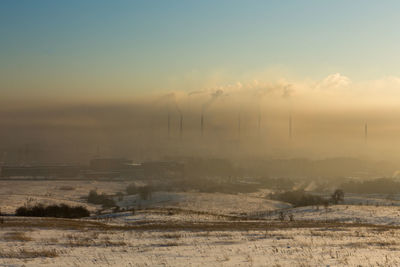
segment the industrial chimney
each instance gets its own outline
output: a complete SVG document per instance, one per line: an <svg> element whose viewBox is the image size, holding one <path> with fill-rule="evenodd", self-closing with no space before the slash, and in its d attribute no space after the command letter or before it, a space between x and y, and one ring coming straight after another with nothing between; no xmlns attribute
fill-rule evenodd
<svg viewBox="0 0 400 267"><path fill-rule="evenodd" d="M180 133L180 137L182 140L183 132L183 116L184 115L180 114L180 129L179 127Z"/></svg>
<svg viewBox="0 0 400 267"><path fill-rule="evenodd" d="M168 138L170 138L170 114L168 111L167 124Z"/></svg>
<svg viewBox="0 0 400 267"><path fill-rule="evenodd" d="M240 140L241 134L241 114L239 111L238 120L238 137Z"/></svg>
<svg viewBox="0 0 400 267"><path fill-rule="evenodd" d="M201 136L203 136L204 130L204 116L202 112L201 117Z"/></svg>

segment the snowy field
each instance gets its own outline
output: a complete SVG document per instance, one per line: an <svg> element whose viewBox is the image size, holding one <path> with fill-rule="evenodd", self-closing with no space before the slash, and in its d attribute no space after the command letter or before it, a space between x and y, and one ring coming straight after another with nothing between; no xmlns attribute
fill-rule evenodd
<svg viewBox="0 0 400 267"><path fill-rule="evenodd" d="M237 224L227 225L223 229L194 225L194 229L178 228L172 230L166 226L152 226L133 228L106 227L105 225L86 225L83 221L79 226L54 220L40 219L40 223L34 223L28 229L25 224L19 224L14 221L7 224L7 220L0 229L0 266L7 266L202 266L400 266L400 228L369 226L319 225L302 227L296 226L291 227L285 222L281 228L277 222L274 226L259 225L258 229L252 230L252 224L246 221L241 228Z"/></svg>
<svg viewBox="0 0 400 267"><path fill-rule="evenodd" d="M32 203L54 204L63 203L75 206L81 205L86 207L93 211L99 208L95 205L85 203L87 202L81 197L87 197L90 190L95 190L109 194L113 194L119 191L123 192L129 183L125 182L114 182L92 181L20 181L0 180L0 208L3 213L13 213L15 209L27 203Z"/></svg>
<svg viewBox="0 0 400 267"><path fill-rule="evenodd" d="M264 198L265 193L232 195L219 193L175 192L155 192L150 200L142 200L138 195L124 196L117 204L122 208L135 208L135 212L127 211L99 215L79 220L71 220L44 218L28 218L8 216L1 217L4 221L0 225L0 266L361 266L400 266L400 208L397 204L397 197L350 195L342 205L293 208L289 204ZM129 182L81 181L0 181L0 205L2 212L13 214L16 208L28 203L83 205L93 212L101 208L97 205L87 204L85 198L90 190L95 190L99 193L113 194L124 191ZM281 212L286 216L283 222L278 219ZM295 221L289 221L290 214Z"/></svg>
<svg viewBox="0 0 400 267"><path fill-rule="evenodd" d="M95 190L99 193L114 194L118 192L125 192L126 187L132 182L79 181L11 181L0 181L0 208L3 213L13 213L15 209L27 203L32 204L36 203L51 204L63 203L74 206L80 205L85 206L92 211L101 208L98 205L88 204L85 200L90 190ZM154 192L150 200L142 200L138 195L124 196L123 200L116 203L122 208L133 208L137 209L148 208L168 208L168 207L201 211L217 214L225 214L238 215L253 212L274 210L284 208L290 208L289 204L271 200L253 194L245 195L234 195L218 193L203 193L189 192L185 193L167 192Z"/></svg>
<svg viewBox="0 0 400 267"><path fill-rule="evenodd" d="M312 220L325 221L323 220L355 223L363 223L385 225L400 225L400 207L396 206L371 206L349 205L335 205L329 207L327 210L323 207L315 208L317 207L301 207L292 209L288 209L283 212L287 215L292 214L295 220ZM265 219L277 217L273 215L271 216L264 216Z"/></svg>

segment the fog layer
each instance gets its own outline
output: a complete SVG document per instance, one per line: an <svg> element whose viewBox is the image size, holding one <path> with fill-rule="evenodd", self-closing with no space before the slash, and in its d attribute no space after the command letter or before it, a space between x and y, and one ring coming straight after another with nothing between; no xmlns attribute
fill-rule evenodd
<svg viewBox="0 0 400 267"><path fill-rule="evenodd" d="M320 81L289 81L282 79L267 81L254 80L214 86L195 91L179 90L172 91L160 90L150 94L130 95L121 100L81 101L61 101L25 102L17 104L3 102L0 114L0 147L4 161L82 161L95 156L112 157L129 157L136 160L157 159L172 156L206 156L230 158L248 158L261 157L284 158L302 157L317 158L344 156L398 160L400 135L400 109L396 102L399 98L400 80L391 76L378 81L354 82L341 74L333 74Z"/></svg>

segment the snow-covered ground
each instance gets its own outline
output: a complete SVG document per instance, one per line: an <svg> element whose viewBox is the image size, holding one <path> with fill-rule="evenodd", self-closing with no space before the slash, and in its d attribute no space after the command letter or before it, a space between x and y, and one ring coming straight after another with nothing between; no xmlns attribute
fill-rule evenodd
<svg viewBox="0 0 400 267"><path fill-rule="evenodd" d="M400 225L400 207L394 206L371 206L349 205L334 205L327 208L326 210L322 205L319 208L310 206L288 209L282 212L286 215L292 214L295 220L315 220L322 221L326 220L331 221L349 222L373 224L386 225ZM275 214L263 217L266 219L271 219L278 216Z"/></svg>
<svg viewBox="0 0 400 267"><path fill-rule="evenodd" d="M177 208L195 211L201 211L215 214L228 215L236 215L245 214L258 211L267 211L292 207L289 204L260 197L242 194L235 195L219 193L207 193L187 192L183 193L169 192L157 192L152 194L152 198L148 200L143 200L137 195L123 197L125 199L117 204L125 209L130 207L139 208L159 207L166 208Z"/></svg>
<svg viewBox="0 0 400 267"><path fill-rule="evenodd" d="M93 211L97 209L98 206L86 203L86 201L82 198L87 196L90 190L95 190L99 193L115 194L117 192L123 192L129 183L127 182L115 182L93 181L22 181L0 180L0 204L1 212L6 213L14 213L15 209L26 204L42 203L45 204L56 204L63 203L74 206L82 205Z"/></svg>
<svg viewBox="0 0 400 267"><path fill-rule="evenodd" d="M0 265L9 266L192 266L377 266L400 266L400 229L353 227L349 228L345 227L328 228L324 227L253 230L203 231L184 231L180 230L172 231L158 229L145 231L141 230L125 230L96 228L67 230L54 228L33 227L29 229L14 226L0 228Z"/></svg>
<svg viewBox="0 0 400 267"><path fill-rule="evenodd" d="M11 181L0 181L0 207L2 212L7 213L13 213L15 209L26 204L42 203L45 204L54 204L63 203L74 206L81 205L86 206L89 210L94 211L101 206L86 203L85 198L88 194L90 190L97 190L98 193L115 194L118 192L125 192L126 187L132 182L79 181ZM122 202L115 198L121 208L133 208L137 209L148 208L175 208L206 212L208 213L238 215L252 212L272 210L291 207L286 203L266 199L256 194L241 194L235 195L218 193L178 192L155 192L150 199L146 200L141 199L139 195L124 196Z"/></svg>
<svg viewBox="0 0 400 267"><path fill-rule="evenodd" d="M369 205L388 206L400 206L399 194L395 195L370 194L365 195L351 194L346 194L345 196L344 203L342 204L359 205Z"/></svg>
<svg viewBox="0 0 400 267"><path fill-rule="evenodd" d="M329 206L292 208L289 204L264 198L265 192L233 195L218 193L178 192L155 192L149 200L143 200L137 195L125 196L118 203L120 207L135 210L106 214L89 219L76 221L32 218L4 217L5 223L0 225L0 266L177 266L360 266L400 266L400 209L397 196L363 195L346 195L344 204ZM124 191L129 182L63 181L0 181L0 207L2 212L13 213L16 208L26 203L61 203L86 206L94 212L99 206L87 204L84 198L93 189L100 193L113 194ZM284 223L277 220L281 211L286 215ZM289 215L293 215L295 223L288 222ZM325 221L337 221L342 223L319 223ZM302 221L307 221L307 225L302 225ZM276 224L271 228L270 223Z"/></svg>

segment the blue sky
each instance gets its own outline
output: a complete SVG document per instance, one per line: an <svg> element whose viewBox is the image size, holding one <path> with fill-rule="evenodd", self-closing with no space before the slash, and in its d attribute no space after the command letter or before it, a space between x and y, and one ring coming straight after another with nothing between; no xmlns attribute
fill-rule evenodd
<svg viewBox="0 0 400 267"><path fill-rule="evenodd" d="M388 75L400 76L400 54L398 48L400 33L397 28L400 23L400 2L396 1L239 1L232 0L220 1L211 0L195 1L106 1L99 0L75 1L23 1L5 0L0 3L0 89L3 97L27 97L31 95L75 97L79 95L97 94L106 97L112 94L120 96L131 95L137 92L178 89L197 89L217 74L224 73L218 82L235 82L240 77L251 77L251 73L277 68L281 74L306 79L319 79L338 72L357 80L377 79Z"/></svg>

